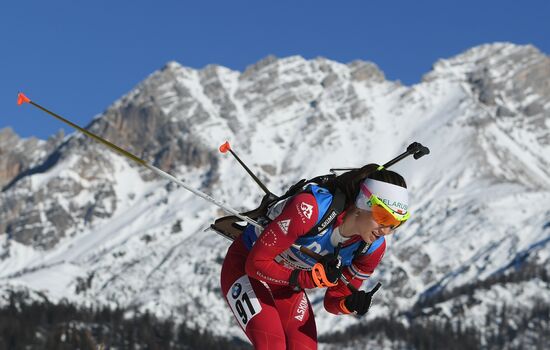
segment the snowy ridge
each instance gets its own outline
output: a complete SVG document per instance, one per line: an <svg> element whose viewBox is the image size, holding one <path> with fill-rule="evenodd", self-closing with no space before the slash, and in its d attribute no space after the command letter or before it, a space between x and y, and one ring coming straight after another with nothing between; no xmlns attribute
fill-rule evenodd
<svg viewBox="0 0 550 350"><path fill-rule="evenodd" d="M531 75L533 70L544 80L550 78L550 59L532 47L504 43L479 46L451 59L440 60L418 85L407 87L387 80L374 64L363 62L343 64L324 59L306 60L298 56L283 58L268 57L241 73L214 64L198 71L171 61L109 107L104 114L92 120L89 128L128 149L237 209L249 209L256 205L262 193L237 164L215 150L226 139L276 195L299 179L326 173L330 167L360 166L368 162L383 163L401 152L414 140L429 146L432 153L418 161L409 159L394 166L405 177L410 188L413 219L390 239L388 252L369 285L379 280L385 284L367 318L407 313L420 300L442 290L455 288L511 270L518 260L550 265L550 214L550 91ZM123 307L137 311L149 310L163 317L173 317L194 327L208 328L217 334L243 337L219 292L219 271L229 242L204 229L221 213L216 207L147 173L136 165L75 133L58 148L59 160L44 172L23 177L0 194L0 220L6 233L0 235L0 276L4 292L14 288L29 288L55 300L65 298L83 304L97 303ZM465 319L472 323L498 300L516 300L527 308L535 302L534 296L546 295L548 286L534 279L508 288L497 287L476 292L481 303L466 310ZM330 315L322 309L322 293L312 292L319 334L365 321ZM440 304L442 315L451 313L452 300Z"/></svg>

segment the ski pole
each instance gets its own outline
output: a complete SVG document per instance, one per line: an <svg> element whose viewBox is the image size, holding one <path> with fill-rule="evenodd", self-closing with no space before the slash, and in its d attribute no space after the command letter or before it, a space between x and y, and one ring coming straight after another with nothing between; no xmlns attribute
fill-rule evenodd
<svg viewBox="0 0 550 350"><path fill-rule="evenodd" d="M382 166L377 169L379 170L387 168L405 158L410 155L413 155L413 158L417 160L425 155L429 154L430 152L429 148L426 147L417 142L414 142L408 146L406 151L400 155L391 160Z"/></svg>
<svg viewBox="0 0 550 350"><path fill-rule="evenodd" d="M413 142L408 146L406 151L389 161L383 165L379 166L377 170L386 169L400 161L410 155L413 155L414 159L418 159L425 155L429 154L430 152L429 148L424 146L417 142ZM330 172L334 173L338 171L344 171L355 170L359 168L330 168Z"/></svg>
<svg viewBox="0 0 550 350"><path fill-rule="evenodd" d="M216 205L227 212L257 227L261 228L262 226L250 218L242 215L238 212L224 203L217 200L205 193L199 190L191 188L182 181L143 160L131 153L79 126L55 113L32 101L22 93L18 93L17 105L21 105L24 103L28 103L47 113L66 124L80 131L98 142L103 144L112 150L127 158L132 160L142 166L146 167L160 176L165 178L181 186L196 195Z"/></svg>
<svg viewBox="0 0 550 350"><path fill-rule="evenodd" d="M237 155L232 149L228 141L227 141L219 147L219 151L225 154L228 150L240 164L268 196L274 198L272 199L277 199L277 196L270 192L267 188L261 181L248 167Z"/></svg>

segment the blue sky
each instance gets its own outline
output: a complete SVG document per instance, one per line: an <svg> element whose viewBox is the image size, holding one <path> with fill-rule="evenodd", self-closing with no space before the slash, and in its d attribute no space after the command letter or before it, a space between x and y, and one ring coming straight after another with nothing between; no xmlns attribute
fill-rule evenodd
<svg viewBox="0 0 550 350"><path fill-rule="evenodd" d="M0 7L0 128L10 126L22 137L36 136L44 139L61 129L72 132L70 128L30 106L16 107L17 91L23 91L32 99L84 127L92 118L150 74L172 60L197 69L213 63L241 71L271 53L279 57L298 55L308 58L322 56L342 62L360 59L375 62L385 73L387 78L410 85L416 83L438 58L450 57L476 45L498 41L505 41L521 44L533 44L546 54L550 54L550 1L467 0L459 1L312 1L306 0L248 1L164 1L103 1L39 1L3 1Z"/></svg>

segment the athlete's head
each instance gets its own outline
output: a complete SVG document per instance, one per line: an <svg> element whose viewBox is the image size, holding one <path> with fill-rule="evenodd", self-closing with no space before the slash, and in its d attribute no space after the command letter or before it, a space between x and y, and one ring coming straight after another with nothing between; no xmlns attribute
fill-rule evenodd
<svg viewBox="0 0 550 350"><path fill-rule="evenodd" d="M364 167L342 175L339 182L341 184L347 183L344 188L348 201L348 208L340 232L344 236L360 235L366 243L371 243L379 237L391 233L409 218L408 205L408 195L405 181L402 176L395 172L386 169L378 170L378 164L369 164Z"/></svg>

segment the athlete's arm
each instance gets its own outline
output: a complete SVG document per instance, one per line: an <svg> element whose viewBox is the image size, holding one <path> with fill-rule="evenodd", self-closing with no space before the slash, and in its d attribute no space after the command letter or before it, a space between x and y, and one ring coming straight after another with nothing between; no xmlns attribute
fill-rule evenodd
<svg viewBox="0 0 550 350"><path fill-rule="evenodd" d="M288 249L296 240L300 236L305 234L316 224L318 217L318 209L316 201L313 195L309 193L300 193L289 200L280 215L273 221L267 225L250 251L246 263L246 272L249 276L271 284L284 285L289 285L290 276L293 270L281 265L274 260L276 256ZM304 288L311 288L315 287L308 272L303 270L298 276L298 284Z"/></svg>
<svg viewBox="0 0 550 350"><path fill-rule="evenodd" d="M363 281L370 277L383 257L386 248L385 239L382 244L374 251L360 256L353 260L351 265L344 268L343 274L350 283L357 289L362 285ZM334 314L347 314L351 313L344 305L345 298L351 294L350 289L341 281L334 287L328 288L325 294L324 301L324 306L327 311Z"/></svg>

